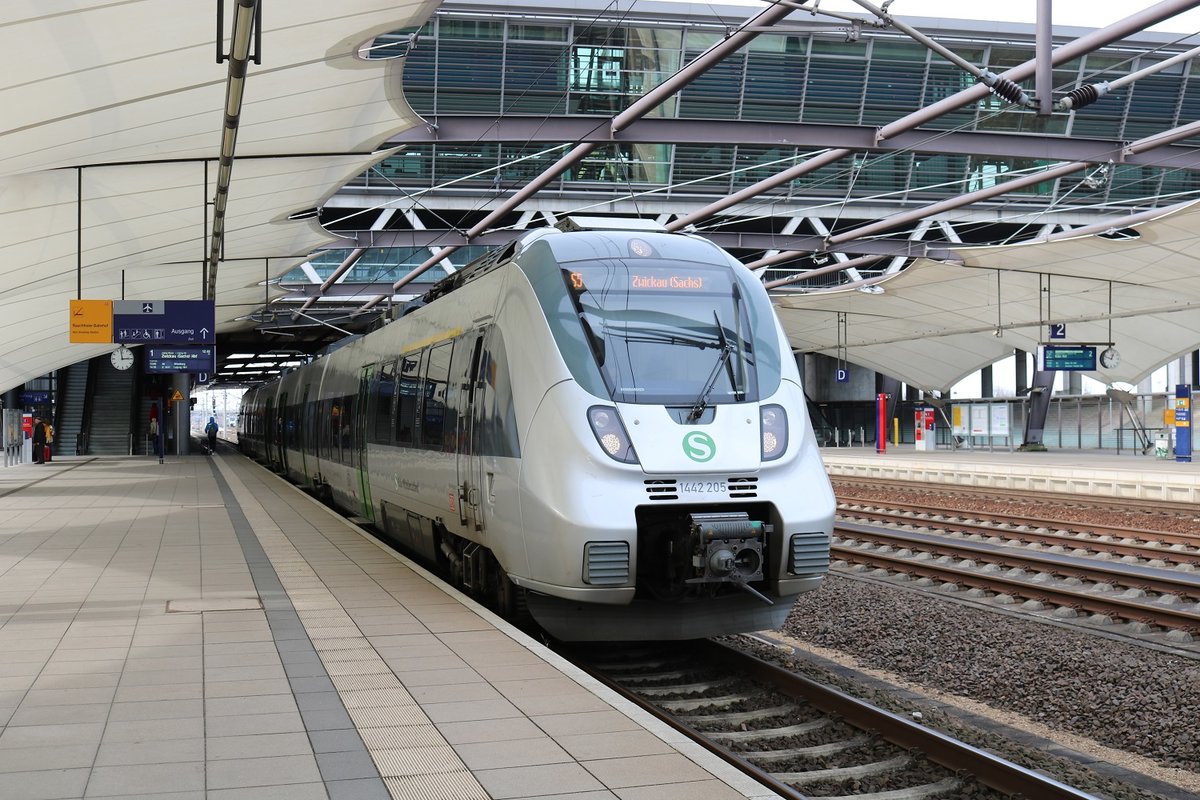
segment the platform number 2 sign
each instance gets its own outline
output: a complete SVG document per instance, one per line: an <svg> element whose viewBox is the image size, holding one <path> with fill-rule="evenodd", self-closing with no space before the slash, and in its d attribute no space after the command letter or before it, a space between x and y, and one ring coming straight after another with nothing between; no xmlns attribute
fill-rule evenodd
<svg viewBox="0 0 1200 800"><path fill-rule="evenodd" d="M1065 323L1053 323L1049 325L1049 338L1053 340L1062 340L1066 338L1066 327Z"/></svg>

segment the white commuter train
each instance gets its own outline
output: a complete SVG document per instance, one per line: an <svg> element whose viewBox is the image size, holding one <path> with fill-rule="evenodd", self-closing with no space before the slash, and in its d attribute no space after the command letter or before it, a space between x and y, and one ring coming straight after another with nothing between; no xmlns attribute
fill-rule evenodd
<svg viewBox="0 0 1200 800"><path fill-rule="evenodd" d="M566 641L683 639L779 627L798 593L818 588L828 567L835 500L812 433L796 364L763 285L735 258L703 238L651 230L643 220L620 223L569 219L556 228L536 229L443 280L391 322L245 395L240 447L446 570L456 584L510 614L525 608L549 634Z"/></svg>

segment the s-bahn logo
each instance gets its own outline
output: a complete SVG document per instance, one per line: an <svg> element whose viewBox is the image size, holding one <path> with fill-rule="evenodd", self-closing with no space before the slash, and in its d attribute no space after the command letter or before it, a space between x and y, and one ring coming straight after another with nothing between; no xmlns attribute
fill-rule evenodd
<svg viewBox="0 0 1200 800"><path fill-rule="evenodd" d="M715 456L716 446L711 436L702 431L693 431L686 434L683 438L682 444L684 452L691 460L702 463L710 461Z"/></svg>

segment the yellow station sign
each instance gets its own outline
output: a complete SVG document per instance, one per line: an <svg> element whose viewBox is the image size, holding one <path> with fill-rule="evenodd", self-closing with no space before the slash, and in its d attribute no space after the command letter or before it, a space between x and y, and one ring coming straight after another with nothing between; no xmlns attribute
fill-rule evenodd
<svg viewBox="0 0 1200 800"><path fill-rule="evenodd" d="M70 299L69 342L74 343L112 343L113 337L112 300L78 300Z"/></svg>

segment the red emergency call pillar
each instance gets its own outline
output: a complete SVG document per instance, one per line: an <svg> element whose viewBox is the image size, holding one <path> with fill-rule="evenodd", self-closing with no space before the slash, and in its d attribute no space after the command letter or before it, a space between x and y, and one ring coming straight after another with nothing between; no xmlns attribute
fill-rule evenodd
<svg viewBox="0 0 1200 800"><path fill-rule="evenodd" d="M884 453L886 450L887 426L886 418L887 412L887 400L888 396L885 392L877 394L876 435L876 449L877 453Z"/></svg>

